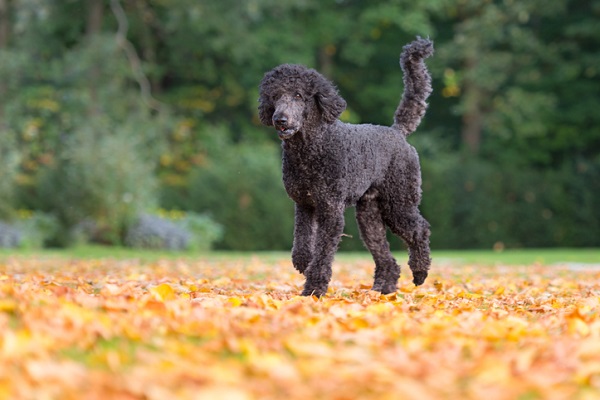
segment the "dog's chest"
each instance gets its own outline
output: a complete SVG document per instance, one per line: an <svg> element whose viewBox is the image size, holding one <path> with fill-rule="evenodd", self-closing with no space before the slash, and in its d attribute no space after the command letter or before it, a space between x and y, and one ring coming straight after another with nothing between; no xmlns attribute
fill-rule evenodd
<svg viewBox="0 0 600 400"><path fill-rule="evenodd" d="M322 154L317 155L311 154L312 155L287 154L284 152L282 167L283 167L283 178L284 186L290 198L299 204L314 205L319 202L324 193L328 194L327 198L332 196L334 183L339 180L335 178L339 175L336 166Z"/></svg>

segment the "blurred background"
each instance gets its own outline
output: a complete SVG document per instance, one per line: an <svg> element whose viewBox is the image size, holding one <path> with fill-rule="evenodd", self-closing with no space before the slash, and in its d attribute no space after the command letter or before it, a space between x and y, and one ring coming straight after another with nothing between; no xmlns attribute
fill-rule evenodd
<svg viewBox="0 0 600 400"><path fill-rule="evenodd" d="M437 54L427 61L433 77L434 92L423 124L409 139L421 156L424 195L421 210L431 224L433 249L600 246L600 0L399 0L377 1L341 0L204 0L0 0L0 247L72 246L83 243L170 249L286 250L292 245L293 205L286 195L281 180L279 141L273 129L261 126L257 118L258 85L264 73L280 63L301 63L317 69L335 82L349 106L341 119L354 123L390 124L403 89L398 59L402 47L418 35L433 38ZM358 250L363 248L350 210L342 250Z"/></svg>

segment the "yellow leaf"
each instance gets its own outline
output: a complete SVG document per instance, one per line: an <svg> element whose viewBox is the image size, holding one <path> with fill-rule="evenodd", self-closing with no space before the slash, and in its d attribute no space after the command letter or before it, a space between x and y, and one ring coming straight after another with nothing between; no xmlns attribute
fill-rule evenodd
<svg viewBox="0 0 600 400"><path fill-rule="evenodd" d="M500 340L505 338L508 332L507 326L499 322L494 321L492 322L486 323L478 334L487 340L493 341Z"/></svg>
<svg viewBox="0 0 600 400"><path fill-rule="evenodd" d="M515 357L513 361L513 367L515 371L519 373L526 374L531 367L537 355L537 349L524 349L519 352L515 354Z"/></svg>
<svg viewBox="0 0 600 400"><path fill-rule="evenodd" d="M0 311L11 312L15 311L17 307L17 303L13 300L9 299L0 299Z"/></svg>
<svg viewBox="0 0 600 400"><path fill-rule="evenodd" d="M228 303L229 303L234 307L239 307L242 303L243 305L243 300L238 297L232 297L228 298Z"/></svg>
<svg viewBox="0 0 600 400"><path fill-rule="evenodd" d="M12 391L10 382L4 381L0 381L0 398L5 399L14 398L13 392Z"/></svg>
<svg viewBox="0 0 600 400"><path fill-rule="evenodd" d="M597 359L600 360L600 341L592 337L582 340L578 351L578 356L583 360L593 360Z"/></svg>
<svg viewBox="0 0 600 400"><path fill-rule="evenodd" d="M32 338L31 332L27 330L23 329L22 330L16 331L9 330L5 332L2 338L2 342L0 344L0 356L9 358L16 357L21 357L36 351L36 346L39 347Z"/></svg>
<svg viewBox="0 0 600 400"><path fill-rule="evenodd" d="M511 370L509 365L502 361L494 358L490 358L488 359L484 359L481 364L477 367L476 380L484 384L505 384L511 380Z"/></svg>
<svg viewBox="0 0 600 400"><path fill-rule="evenodd" d="M324 342L316 341L310 341L306 340L302 341L296 340L287 340L284 344L286 349L291 352L294 356L299 357L314 357L324 359L331 357L334 353L334 350L328 345Z"/></svg>
<svg viewBox="0 0 600 400"><path fill-rule="evenodd" d="M356 330L361 329L363 329L369 327L369 322L363 317L355 317L349 321L348 326Z"/></svg>
<svg viewBox="0 0 600 400"><path fill-rule="evenodd" d="M167 283L163 283L150 289L150 291L157 300L162 301L173 300L176 296L174 289Z"/></svg>
<svg viewBox="0 0 600 400"><path fill-rule="evenodd" d="M388 312L394 309L394 306L390 303L386 303L380 302L382 303L376 303L368 306L367 308L367 312L372 313L379 314Z"/></svg>
<svg viewBox="0 0 600 400"><path fill-rule="evenodd" d="M483 297L483 295L476 293L471 293L463 291L462 291L458 293L456 297L460 298L469 299L478 299Z"/></svg>
<svg viewBox="0 0 600 400"><path fill-rule="evenodd" d="M600 376L600 362L589 362L580 366L574 376L576 382L580 384L587 385L594 385L593 380L594 382L595 377Z"/></svg>
<svg viewBox="0 0 600 400"><path fill-rule="evenodd" d="M220 287L229 285L231 283L231 279L227 277L222 277L212 281L213 286Z"/></svg>
<svg viewBox="0 0 600 400"><path fill-rule="evenodd" d="M258 374L266 376L270 379L274 379L280 381L286 381L292 384L298 380L298 371L294 365L288 362L281 354L273 353L268 353L259 355L250 359L250 363L254 372Z"/></svg>
<svg viewBox="0 0 600 400"><path fill-rule="evenodd" d="M571 334L576 333L585 336L589 335L590 331L589 327L582 319L578 318L570 318L568 322L568 329Z"/></svg>
<svg viewBox="0 0 600 400"><path fill-rule="evenodd" d="M253 398L248 392L240 388L229 386L207 386L203 387L196 392L194 397L200 399L210 399L233 400L249 400Z"/></svg>

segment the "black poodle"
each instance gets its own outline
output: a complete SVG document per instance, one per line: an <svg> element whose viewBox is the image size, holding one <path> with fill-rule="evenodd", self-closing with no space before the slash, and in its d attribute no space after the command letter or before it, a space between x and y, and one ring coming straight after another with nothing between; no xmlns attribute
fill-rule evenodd
<svg viewBox="0 0 600 400"><path fill-rule="evenodd" d="M343 232L345 207L356 206L356 216L363 242L372 254L376 265L373 290L388 294L396 291L400 268L391 253L386 237L386 226L405 241L409 250L409 263L415 285L424 284L431 262L429 245L430 227L418 210L421 198L421 176L417 151L407 143L406 137L416 129L425 113L427 106L426 99L432 91L430 76L423 60L433 54L433 44L430 40L419 38L404 48L399 61L404 74L404 94L394 116L394 124L390 127L366 124L356 125L342 122L337 119L347 106L333 84L315 70L298 65L281 65L266 73L260 85L259 116L262 124L274 126L282 140L283 158L283 180L286 191L295 204L295 223L292 259L295 268L307 278L302 295L322 296L326 293L332 274L332 262Z"/></svg>

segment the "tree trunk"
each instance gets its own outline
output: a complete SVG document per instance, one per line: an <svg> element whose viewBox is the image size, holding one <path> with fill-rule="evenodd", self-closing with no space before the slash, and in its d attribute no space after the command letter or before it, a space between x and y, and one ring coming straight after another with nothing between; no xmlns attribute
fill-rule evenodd
<svg viewBox="0 0 600 400"><path fill-rule="evenodd" d="M330 79L332 78L333 66L333 57L336 51L335 46L331 44L319 47L318 58L318 68L319 72Z"/></svg>
<svg viewBox="0 0 600 400"><path fill-rule="evenodd" d="M104 9L103 0L88 0L88 9L86 30L86 34L88 45L101 30L103 21ZM90 68L89 75L90 102L88 110L91 115L98 115L100 111L98 96L98 81L100 77L100 71L98 66L96 64Z"/></svg>
<svg viewBox="0 0 600 400"><path fill-rule="evenodd" d="M9 0L0 0L0 49L6 48L8 45L10 32L9 5Z"/></svg>
<svg viewBox="0 0 600 400"><path fill-rule="evenodd" d="M482 107L483 96L482 89L471 79L467 77L463 85L464 91L464 111L462 121L462 127L461 136L463 147L469 156L474 156L478 154L480 149L483 126L483 114ZM467 76L472 75L477 65L476 57L468 57L466 64L466 68Z"/></svg>
<svg viewBox="0 0 600 400"><path fill-rule="evenodd" d="M143 23L140 28L141 38L141 54L144 61L151 65L157 65L157 57L155 48L156 38L153 34L152 28L157 19L152 9L149 5L147 1L137 1L136 5ZM160 93L162 88L159 74L153 74L148 77L149 78L152 93Z"/></svg>
<svg viewBox="0 0 600 400"><path fill-rule="evenodd" d="M86 33L87 37L91 37L101 31L102 24L103 20L104 10L103 0L88 0L88 5L89 5L87 18Z"/></svg>

